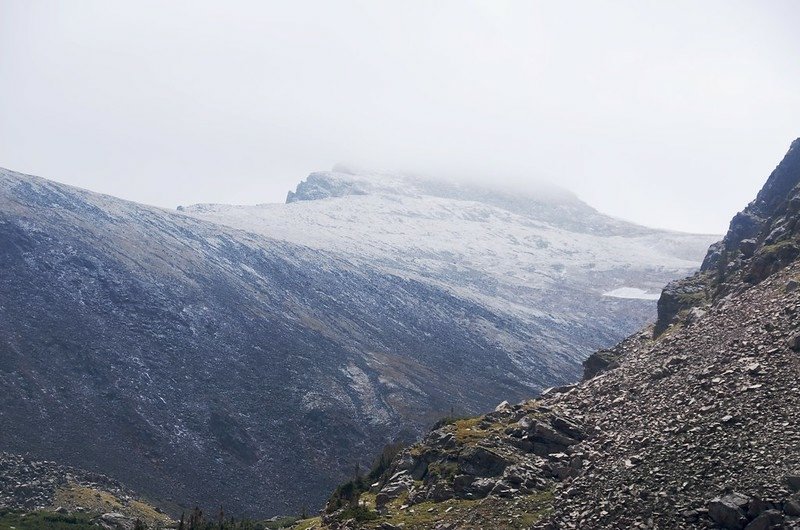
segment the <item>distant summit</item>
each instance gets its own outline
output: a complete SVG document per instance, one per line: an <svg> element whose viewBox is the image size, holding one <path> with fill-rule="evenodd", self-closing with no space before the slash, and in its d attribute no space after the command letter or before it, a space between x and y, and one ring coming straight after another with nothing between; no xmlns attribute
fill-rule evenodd
<svg viewBox="0 0 800 530"><path fill-rule="evenodd" d="M376 183L367 179L359 178L352 174L330 171L332 172L313 172L306 179L298 184L295 191L289 191L286 200L287 204L300 201L322 200L323 199L353 195L364 195L378 191L385 188L375 185Z"/></svg>
<svg viewBox="0 0 800 530"><path fill-rule="evenodd" d="M521 204L572 204L581 202L574 193L561 187L541 182L518 186L494 182L492 186L473 181L461 181L444 177L437 177L415 174L357 169L341 164L336 164L331 172L312 172L305 181L301 181L294 192L290 191L287 197L287 203L299 200L315 200L323 198L378 193L415 196L423 195L496 204L511 206L515 203Z"/></svg>
<svg viewBox="0 0 800 530"><path fill-rule="evenodd" d="M354 196L379 195L418 198L431 197L483 204L541 221L545 221L572 231L605 235L626 235L651 233L650 229L602 214L578 198L573 192L551 184L538 183L517 187L502 183L487 184L426 176L387 172L375 172L352 169L343 165L335 165L333 171L313 172L292 191L287 194L286 203L321 200Z"/></svg>

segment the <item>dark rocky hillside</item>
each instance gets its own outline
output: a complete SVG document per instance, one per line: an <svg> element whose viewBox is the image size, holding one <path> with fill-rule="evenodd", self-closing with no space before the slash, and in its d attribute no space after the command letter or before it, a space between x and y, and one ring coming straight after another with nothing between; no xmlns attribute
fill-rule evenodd
<svg viewBox="0 0 800 530"><path fill-rule="evenodd" d="M540 528L544 529L717 528L758 530L800 527L800 385L800 261L790 249L798 244L800 212L800 143L798 139L754 201L734 219L722 243L712 246L701 273L666 288L659 308L671 304L677 293L702 295L684 297L678 310L661 311L659 323L596 355L586 363L586 380L580 384L553 389L518 405L501 404L493 413L443 424L395 458L385 473L351 500L334 497L321 519L304 522L301 527L408 529Z"/></svg>
<svg viewBox="0 0 800 530"><path fill-rule="evenodd" d="M0 287L0 447L105 472L142 491L186 502L223 503L232 511L267 513L294 511L321 502L324 493L357 462L353 447L371 452L404 427L418 428L431 421L431 413L448 409L473 410L503 395L522 396L536 386L558 378L565 360L553 358L530 359L538 379L525 380L487 332L526 335L511 321L428 285L350 265L322 253L253 236L182 216L4 171L0 175ZM321 484L310 487L297 478L318 475Z"/></svg>
<svg viewBox="0 0 800 530"><path fill-rule="evenodd" d="M580 292L573 288L545 291L547 305L505 311L456 289L462 281L449 266L450 284L354 261L335 253L277 240L176 212L144 206L0 169L0 449L105 473L152 497L187 505L218 506L238 515L265 516L318 508L331 488L389 440L418 434L446 412L476 413L503 399L517 400L574 377L586 349L609 344L641 324L651 301L593 295L593 305L579 304ZM627 271L623 279L648 281L671 274L669 270L645 268ZM675 251L681 253L699 240L695 236L671 235ZM500 290L481 280L481 290ZM672 260L682 266L690 263L683 256Z"/></svg>

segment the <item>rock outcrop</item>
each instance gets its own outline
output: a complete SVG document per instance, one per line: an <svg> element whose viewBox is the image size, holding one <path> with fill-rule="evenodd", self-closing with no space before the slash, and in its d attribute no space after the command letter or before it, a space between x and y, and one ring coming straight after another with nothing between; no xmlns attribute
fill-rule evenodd
<svg viewBox="0 0 800 530"><path fill-rule="evenodd" d="M692 277L672 282L665 288L658 303L658 317L655 327L655 333L660 335L672 323L685 321L691 308L707 306L730 294L756 284L794 261L800 254L800 220L800 138L793 142L784 158L772 173L756 198L742 211L735 215L723 240L711 246L699 272Z"/></svg>
<svg viewBox="0 0 800 530"><path fill-rule="evenodd" d="M797 262L750 289L710 308L706 314L691 324L653 342L645 333L622 354L619 367L583 384L566 397L553 397L591 427L593 438L581 445L593 464L565 486L554 502L553 528L705 528L709 527L742 528L771 510L778 510L760 519L780 519L782 525L793 526L794 495L786 478L797 472L796 460L800 446L800 432L792 418L800 409L800 395L797 387L798 361L789 341L797 332L796 314L800 307L797 293L786 293L785 285L800 274Z"/></svg>

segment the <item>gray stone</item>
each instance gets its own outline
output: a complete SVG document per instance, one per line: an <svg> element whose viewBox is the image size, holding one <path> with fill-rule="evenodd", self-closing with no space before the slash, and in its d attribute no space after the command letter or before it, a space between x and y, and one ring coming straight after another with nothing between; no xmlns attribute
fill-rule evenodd
<svg viewBox="0 0 800 530"><path fill-rule="evenodd" d="M706 313L706 311L697 307L695 307L690 309L687 315L686 320L687 323L693 323L699 321Z"/></svg>
<svg viewBox="0 0 800 530"><path fill-rule="evenodd" d="M739 243L739 248L745 258L751 257L754 253L757 247L757 241L754 239L744 239Z"/></svg>
<svg viewBox="0 0 800 530"><path fill-rule="evenodd" d="M792 516L800 516L800 499L798 499L796 495L787 499L784 503L783 510L787 515Z"/></svg>
<svg viewBox="0 0 800 530"><path fill-rule="evenodd" d="M713 499L708 505L709 515L712 519L723 528L733 530L742 530L748 522L745 516L744 508L748 505L750 498L736 493L732 493L720 498Z"/></svg>
<svg viewBox="0 0 800 530"><path fill-rule="evenodd" d="M511 409L511 405L507 402L509 401L503 401L495 408L495 412L510 411Z"/></svg>
<svg viewBox="0 0 800 530"><path fill-rule="evenodd" d="M499 481L492 490L490 494L505 498L514 496L518 491L518 489L513 487L512 485L504 481Z"/></svg>
<svg viewBox="0 0 800 530"><path fill-rule="evenodd" d="M391 500L388 494L384 492L379 492L376 496L375 500L376 508L380 509L387 504Z"/></svg>
<svg viewBox="0 0 800 530"><path fill-rule="evenodd" d="M135 521L127 517L120 513L114 512L106 513L100 516L98 521L99 525L108 530L133 530L135 526Z"/></svg>
<svg viewBox="0 0 800 530"><path fill-rule="evenodd" d="M769 530L772 528L781 527L784 519L782 514L776 510L767 510L757 517L746 526L744 530Z"/></svg>
<svg viewBox="0 0 800 530"><path fill-rule="evenodd" d="M462 451L459 457L459 467L464 473L477 476L496 476L501 474L508 464L504 457L484 447L476 446L478 447L469 447Z"/></svg>

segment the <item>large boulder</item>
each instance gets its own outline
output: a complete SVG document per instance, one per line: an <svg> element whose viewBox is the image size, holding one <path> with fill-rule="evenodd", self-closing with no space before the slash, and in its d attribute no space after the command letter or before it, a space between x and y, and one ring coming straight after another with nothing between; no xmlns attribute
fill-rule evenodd
<svg viewBox="0 0 800 530"><path fill-rule="evenodd" d="M744 529L748 522L745 511L750 501L749 497L736 493L732 493L722 497L713 499L708 505L709 515L711 519L723 528L731 530L740 530Z"/></svg>
<svg viewBox="0 0 800 530"><path fill-rule="evenodd" d="M134 520L120 513L114 512L102 514L96 521L96 524L106 530L134 530L136 524Z"/></svg>
<svg viewBox="0 0 800 530"><path fill-rule="evenodd" d="M489 477L501 475L509 463L503 456L487 448L479 446L474 446L465 449L459 454L458 461L459 468L463 473L480 477Z"/></svg>
<svg viewBox="0 0 800 530"><path fill-rule="evenodd" d="M619 366L618 358L616 354L613 350L600 350L590 355L583 363L584 373L583 379L587 380L595 377L601 373L615 368Z"/></svg>

